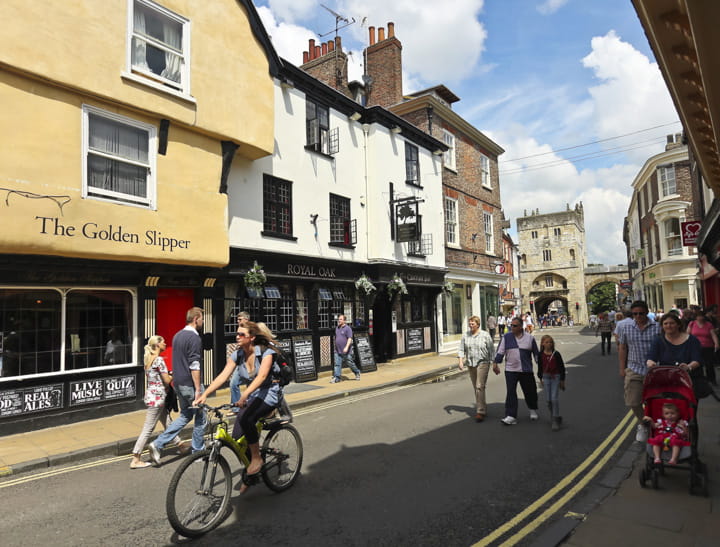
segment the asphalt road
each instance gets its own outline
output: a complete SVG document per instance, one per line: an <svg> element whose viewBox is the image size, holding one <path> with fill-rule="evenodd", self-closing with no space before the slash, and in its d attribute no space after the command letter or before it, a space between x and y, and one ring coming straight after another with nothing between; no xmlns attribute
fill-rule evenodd
<svg viewBox="0 0 720 547"><path fill-rule="evenodd" d="M530 422L524 402L520 403L519 425L507 427L498 422L503 415L504 380L490 373L488 420L475 424L471 385L464 374L451 380L350 399L297 413L295 424L303 436L305 455L302 476L288 492L273 495L262 483L241 496L235 494L231 502L232 513L217 530L192 543L199 545L283 545L466 546L478 541L509 520L567 476L604 440L625 415L616 355L600 357L597 337L552 331L568 366L567 390L560 395L565 427L559 432L552 432L544 398L540 394L540 422ZM166 519L164 505L166 488L178 460L168 460L161 469L128 470L129 459L92 464L89 468L37 478L29 475L25 483L0 488L4 506L0 529L3 545L166 545L188 541L175 535ZM522 544L532 544L533 535L522 540Z"/></svg>

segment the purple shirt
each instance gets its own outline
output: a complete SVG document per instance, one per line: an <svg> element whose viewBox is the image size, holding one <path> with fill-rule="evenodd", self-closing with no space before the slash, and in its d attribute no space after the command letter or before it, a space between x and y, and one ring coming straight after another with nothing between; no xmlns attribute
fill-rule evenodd
<svg viewBox="0 0 720 547"><path fill-rule="evenodd" d="M335 332L335 349L338 354L343 354L348 340L352 338L353 334L352 329L346 324L341 327L336 327Z"/></svg>

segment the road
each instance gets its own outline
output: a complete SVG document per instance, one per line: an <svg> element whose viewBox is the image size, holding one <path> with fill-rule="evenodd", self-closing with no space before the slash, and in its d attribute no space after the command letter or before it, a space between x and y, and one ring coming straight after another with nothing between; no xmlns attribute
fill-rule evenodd
<svg viewBox="0 0 720 547"><path fill-rule="evenodd" d="M559 432L552 432L542 393L539 422L530 422L522 400L518 425L507 427L498 422L503 415L504 379L491 374L489 385L489 417L483 424L473 421L472 390L465 374L447 381L374 394L304 410L294 420L304 439L305 457L301 478L287 493L273 494L262 483L241 496L235 494L231 502L232 513L219 528L194 543L198 545L372 545L383 546L420 545L467 546L489 535L575 470L616 427L625 415L616 355L601 358L596 337L558 332L552 332L568 365L567 390L560 395L565 427ZM166 545L187 541L174 534L165 517L164 501L167 485L179 458L165 458L163 468L129 471L127 459L91 463L89 468L61 473L54 469L47 477L26 476L23 483L0 486L7 518L0 519L0 534L4 545ZM520 542L531 544L532 534Z"/></svg>

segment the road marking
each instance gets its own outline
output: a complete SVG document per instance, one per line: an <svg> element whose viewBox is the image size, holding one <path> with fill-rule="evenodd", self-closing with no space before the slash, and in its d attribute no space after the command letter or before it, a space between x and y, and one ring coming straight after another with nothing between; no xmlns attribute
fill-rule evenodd
<svg viewBox="0 0 720 547"><path fill-rule="evenodd" d="M84 463L64 468L56 469L16 479L5 481L0 484L0 489L25 483L41 479L62 475L73 471L91 468L128 459L130 455L123 455Z"/></svg>
<svg viewBox="0 0 720 547"><path fill-rule="evenodd" d="M555 513L596 475L620 447L635 426L632 420L633 415L630 410L607 438L591 453L589 457L572 472L555 486L525 509L487 536L474 544L474 547L481 547L489 545L518 526L532 514L566 488L612 444L612 446L587 474L581 480L556 502L501 545L505 546L514 545L537 528ZM614 437L618 438L613 442Z"/></svg>

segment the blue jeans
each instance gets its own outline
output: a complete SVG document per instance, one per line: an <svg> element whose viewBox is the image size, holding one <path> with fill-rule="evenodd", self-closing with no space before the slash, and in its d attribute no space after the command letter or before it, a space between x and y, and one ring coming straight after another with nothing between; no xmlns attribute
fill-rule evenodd
<svg viewBox="0 0 720 547"><path fill-rule="evenodd" d="M204 411L196 408L190 408L195 398L195 391L193 387L185 386L176 386L180 410L179 415L168 427L165 431L158 436L153 444L160 450L183 429L190 421L194 416L194 424L192 436L192 451L196 452L204 449L204 436L206 421L206 416ZM201 392L205 390L201 387Z"/></svg>
<svg viewBox="0 0 720 547"><path fill-rule="evenodd" d="M549 375L545 374L542 378L544 390L551 413L553 418L556 418L560 416L559 407L559 395L560 375Z"/></svg>
<svg viewBox="0 0 720 547"><path fill-rule="evenodd" d="M346 354L341 354L336 352L334 360L334 377L339 379L341 377L342 367L345 365L349 367L355 374L359 374L361 372L357 367L354 362L354 358L351 350Z"/></svg>
<svg viewBox="0 0 720 547"><path fill-rule="evenodd" d="M231 377L229 386L230 388L230 403L234 405L239 400L241 396L240 385L240 367L237 365ZM236 407L232 410L237 413L240 408Z"/></svg>

